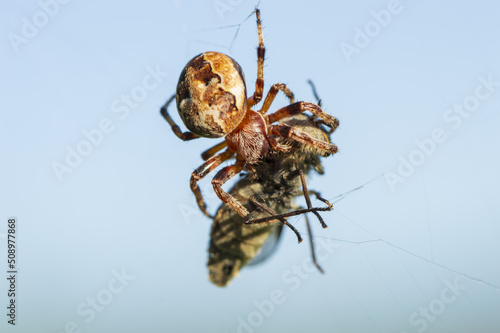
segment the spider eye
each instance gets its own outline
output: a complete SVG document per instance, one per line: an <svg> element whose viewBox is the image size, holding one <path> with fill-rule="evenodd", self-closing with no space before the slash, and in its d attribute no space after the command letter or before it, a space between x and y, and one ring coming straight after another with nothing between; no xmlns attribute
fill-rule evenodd
<svg viewBox="0 0 500 333"><path fill-rule="evenodd" d="M207 52L194 57L185 67L180 76L177 87L176 100L179 114L187 128L192 132L200 136L213 138L222 137L234 130L242 120L246 113L246 89L244 75L238 63L228 56L218 52Z"/></svg>

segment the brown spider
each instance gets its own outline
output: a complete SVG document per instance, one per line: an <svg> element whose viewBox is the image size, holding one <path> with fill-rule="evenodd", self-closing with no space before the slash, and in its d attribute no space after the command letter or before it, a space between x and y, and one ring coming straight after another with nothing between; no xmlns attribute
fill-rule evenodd
<svg viewBox="0 0 500 333"><path fill-rule="evenodd" d="M171 127L176 136L185 141L201 137L216 138L225 137L224 141L202 153L202 158L206 161L191 174L190 186L196 198L199 207L206 216L210 217L197 182L226 160L235 157L237 162L218 171L212 181L213 188L219 198L235 210L240 216L245 217L249 214L248 210L232 196L221 188L224 183L245 168L252 172L255 166L273 150L289 151L292 147L278 143L278 138L294 140L315 149L326 155L337 153L337 147L330 142L317 139L295 127L284 124L272 124L284 118L308 111L312 113L315 121L331 128L330 132L334 131L339 123L336 118L326 113L317 104L306 102L295 102L293 93L282 82L272 85L259 111L250 109L262 100L264 86L263 71L265 50L259 9L255 9L258 34L258 43L257 54L258 58L257 77L254 94L247 98L244 74L239 64L227 55L216 52L205 52L191 59L181 73L175 95L170 98L161 109L161 113ZM289 98L291 104L270 114L266 115L275 97L280 90ZM166 110L175 97L180 117L189 131L183 133ZM228 147L222 153L216 154L225 147Z"/></svg>

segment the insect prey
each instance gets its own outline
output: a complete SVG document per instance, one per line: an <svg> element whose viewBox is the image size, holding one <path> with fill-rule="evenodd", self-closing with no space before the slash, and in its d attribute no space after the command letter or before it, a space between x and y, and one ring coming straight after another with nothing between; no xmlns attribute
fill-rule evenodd
<svg viewBox="0 0 500 333"><path fill-rule="evenodd" d="M218 286L226 286L239 272L246 265L262 261L273 252L280 237L284 218L309 212L315 213L324 228L326 226L318 212L332 210L333 206L318 193L307 189L304 178L313 170L322 175L323 171L319 156L324 156L323 152L292 140L280 139L280 144L291 146L289 151L276 151L268 155L265 161L257 166L253 173L248 173L233 186L229 193L242 203L250 213L246 218L241 217L228 204L222 204L217 211L212 224L208 263L209 275L211 282ZM328 134L308 116L302 115L297 115L282 120L284 124L296 126L313 137L319 139L328 139ZM311 250L314 264L322 272L321 267L317 264L315 256L311 230L306 215L306 223L311 244ZM313 208L309 199L309 194L314 194L316 198L326 203L325 207ZM304 209L294 202L295 198L304 195L308 207ZM262 249L267 246L269 250Z"/></svg>

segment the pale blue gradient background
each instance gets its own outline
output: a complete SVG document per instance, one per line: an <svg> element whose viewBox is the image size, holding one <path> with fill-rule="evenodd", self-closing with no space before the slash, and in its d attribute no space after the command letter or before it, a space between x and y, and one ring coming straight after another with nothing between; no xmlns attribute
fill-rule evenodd
<svg viewBox="0 0 500 333"><path fill-rule="evenodd" d="M316 240L343 239L322 264L327 274L309 273L296 291L282 276L295 265L301 265L309 255L308 243L297 245L293 235L287 232L277 254L261 266L245 269L229 288L219 289L208 283L206 263L210 221L196 211L188 184L190 172L202 162L199 153L216 142L208 139L184 143L175 137L159 114L159 108L174 91L180 70L192 56L211 49L231 54L244 68L250 92L256 76L256 31L254 17L245 22L229 51L236 28L210 29L242 23L257 4L244 0L220 19L212 1L91 2L74 0L63 7L37 35L15 53L6 37L9 32L20 33L23 17L30 17L41 8L31 1L2 3L0 13L1 160L0 234L5 237L6 219L14 214L19 220L19 270L18 327L7 325L3 309L0 314L1 332L63 332L66 324L74 320L83 332L237 332L239 318L246 319L275 288L282 291L286 299L253 332L415 332L422 327L409 324L411 314L439 299L447 281L463 284L466 290L429 324L425 332L500 332L500 269L500 185L498 148L500 144L500 91L496 91L455 131L441 119L445 110L473 93L480 75L500 81L500 6L492 1L401 1L402 11L348 64L338 46L343 42L353 43L354 29L372 20L369 12L387 7L387 1L316 2L260 1L267 54L265 73L266 90L276 81L288 84L299 100L314 100L306 79L314 79L327 111L340 119L341 125L332 140L341 148L337 155L324 161L326 176L309 178L309 186L332 198L397 167L399 155L408 156L416 147L413 140L427 138L435 128L443 128L450 137L393 193L381 177L337 204L334 212L322 214L330 228L323 230L314 222ZM82 130L96 128L104 117L113 120L114 129L73 172L58 182L50 164L65 161L67 144L74 148L83 139ZM78 305L106 288L115 271L123 269L136 278L89 323L75 312ZM111 104L143 81L148 66L169 74L124 120L112 111ZM403 252L390 243L460 273L489 283L480 283ZM211 210L218 206L207 181L202 183ZM7 303L5 278L0 280L1 309ZM0 266L5 273L5 238L1 238ZM304 233L303 217L291 221ZM190 219L182 218L181 209L193 209ZM385 241L354 244L379 237ZM278 98L275 107L286 104L285 98Z"/></svg>

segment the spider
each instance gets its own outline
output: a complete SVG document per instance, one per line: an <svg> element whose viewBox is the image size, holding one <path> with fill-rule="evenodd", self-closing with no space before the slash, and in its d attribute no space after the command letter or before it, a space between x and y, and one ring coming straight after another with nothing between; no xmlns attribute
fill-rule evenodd
<svg viewBox="0 0 500 333"><path fill-rule="evenodd" d="M255 9L258 35L257 60L257 78L253 95L247 98L246 84L244 74L239 64L229 56L216 52L207 52L197 55L187 63L180 75L175 95L169 98L161 109L161 114L169 124L175 135L184 141L200 138L225 138L221 142L202 153L202 158L205 162L191 174L190 187L196 198L197 203L204 215L213 218L208 211L197 183L222 163L234 157L236 162L219 170L212 180L213 188L219 199L231 207L243 218L250 213L239 201L222 189L224 183L245 169L255 173L255 167L273 151L290 151L293 146L280 144L280 138L296 141L328 155L337 153L337 147L332 143L314 138L297 127L282 123L274 124L282 119L308 111L312 114L314 121L329 127L331 133L336 129L339 123L337 119L322 110L318 105L308 102L295 102L294 94L284 83L277 83L272 85L259 111L251 109L262 101L264 86L264 78L263 74L265 50L259 9ZM276 96L281 91L289 99L290 104L270 114L266 114ZM175 98L178 112L183 122L189 131L183 132L166 111Z"/></svg>

